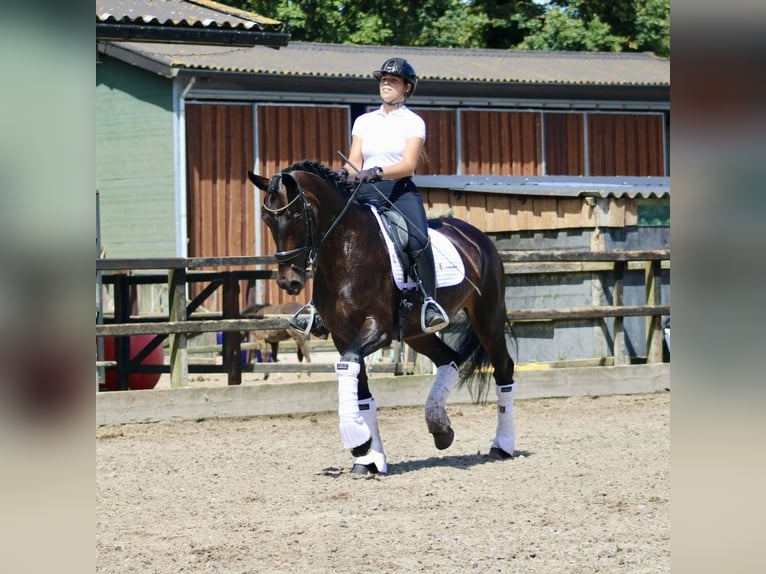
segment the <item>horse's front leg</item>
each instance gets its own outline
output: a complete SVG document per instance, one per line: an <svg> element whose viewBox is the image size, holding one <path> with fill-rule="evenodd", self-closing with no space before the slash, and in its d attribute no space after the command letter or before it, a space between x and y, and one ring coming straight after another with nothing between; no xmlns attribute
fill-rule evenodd
<svg viewBox="0 0 766 574"><path fill-rule="evenodd" d="M339 430L344 446L350 449L355 459L351 472L355 474L387 473L387 463L379 431L377 419L377 407L370 391L363 358L391 341L390 337L374 318L368 317L356 338L348 344L336 344L341 352L341 359L336 363L335 367L338 378L338 398Z"/></svg>

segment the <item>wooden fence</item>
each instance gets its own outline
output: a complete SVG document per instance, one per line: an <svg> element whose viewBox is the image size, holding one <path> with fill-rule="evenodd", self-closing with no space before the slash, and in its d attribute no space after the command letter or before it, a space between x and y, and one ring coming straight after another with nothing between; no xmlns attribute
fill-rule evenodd
<svg viewBox="0 0 766 574"><path fill-rule="evenodd" d="M274 280L275 269L254 269L261 266L274 267L274 257L217 257L211 258L116 259L96 259L97 288L100 293L101 283L114 285L114 314L108 318L97 311L96 337L115 336L115 362L97 362L98 367L115 368L117 377L117 388L127 390L130 372L170 372L171 387L186 387L190 372L226 372L229 385L240 385L243 371L260 372L332 371L332 364L274 364L241 365L242 331L281 329L287 327L286 317L244 318L240 316L240 284L246 280ZM661 304L662 266L669 266L670 250L644 250L596 253L579 251L505 251L500 253L507 274L567 272L605 272L614 274L612 305L572 308L511 310L508 317L512 321L564 321L578 319L601 321L609 316L614 318L613 360L615 365L630 362L625 350L623 321L625 317L642 316L647 317L647 362L662 362L662 316L670 314L670 306ZM146 316L131 314L131 285L166 283L168 287L168 314ZM222 332L222 365L198 365L189 363L188 337L205 332ZM623 278L627 269L644 269L647 298L645 305L623 306ZM169 364L149 366L139 364L168 337ZM222 313L202 313L198 311L205 299L218 289L222 289ZM152 341L131 358L129 335L155 334ZM188 286L196 282L207 284L191 301L187 300ZM392 365L393 372L401 372L401 365ZM209 271L205 269L222 267L226 270Z"/></svg>

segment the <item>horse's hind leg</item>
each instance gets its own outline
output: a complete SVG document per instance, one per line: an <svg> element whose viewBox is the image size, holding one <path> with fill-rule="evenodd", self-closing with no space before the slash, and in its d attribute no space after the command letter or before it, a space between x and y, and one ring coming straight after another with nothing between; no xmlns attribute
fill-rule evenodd
<svg viewBox="0 0 766 574"><path fill-rule="evenodd" d="M482 347L485 351L494 369L495 390L497 398L497 423L496 434L490 449L490 454L504 459L512 457L515 447L514 401L516 385L514 378L514 363L507 349L505 331L505 307L502 305L502 315L495 309L492 316L485 316L480 313L478 317L469 312L469 317Z"/></svg>
<svg viewBox="0 0 766 574"><path fill-rule="evenodd" d="M447 399L455 383L458 379L458 365L459 357L457 353L443 342L439 337L433 335L427 338L420 337L407 342L414 350L429 357L437 365L435 378L425 405L425 418L428 430L433 436L434 443L437 449L443 450L451 446L454 439L454 433L446 409Z"/></svg>

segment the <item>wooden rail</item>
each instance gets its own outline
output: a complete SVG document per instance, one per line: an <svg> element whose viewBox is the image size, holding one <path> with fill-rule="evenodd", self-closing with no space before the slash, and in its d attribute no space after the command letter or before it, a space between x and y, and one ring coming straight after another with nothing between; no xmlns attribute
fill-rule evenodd
<svg viewBox="0 0 766 574"><path fill-rule="evenodd" d="M526 263L536 264L553 262L560 263L576 263L584 266L578 271L587 272L593 270L585 267L587 263L611 264L614 280L612 306L592 307L569 309L542 309L518 310L508 313L513 321L554 320L601 319L614 316L614 364L625 364L629 359L625 351L624 316L647 316L647 362L662 362L662 328L660 317L670 314L670 305L661 305L661 294L663 262L670 263L670 249L651 250L609 251L601 253L564 250L524 251L501 251L499 254L504 265ZM623 306L624 274L631 264L642 263L645 276L646 299L647 304L639 306ZM562 272L573 272L571 266ZM599 265L597 270L604 271L603 267Z"/></svg>
<svg viewBox="0 0 766 574"><path fill-rule="evenodd" d="M239 306L239 282L244 279L267 280L275 278L273 269L251 269L255 266L276 264L273 257L216 257L209 258L96 259L97 278L114 286L115 311L114 316L96 324L96 337L114 336L118 389L127 389L129 372L170 372L172 387L187 386L189 372L226 372L230 386L240 384L242 372L296 372L315 371L330 372L332 365L312 364L301 365L273 364L241 365L241 331L281 329L287 327L286 318L241 318ZM574 308L508 310L510 322L614 319L614 365L630 362L625 352L624 317L641 316L647 317L647 362L662 362L662 326L659 317L670 314L670 306L661 304L662 267L669 268L670 250L615 251L603 253L562 250L544 251L503 251L499 253L508 273L532 273L613 272L612 305ZM137 317L130 314L130 285L168 282L168 316ZM223 332L222 365L189 365L188 336L206 332ZM623 279L627 269L643 269L645 273L646 305L623 306ZM222 291L222 313L211 319L209 312L198 318L193 314L204 300L220 287ZM140 364L165 338L169 338L170 365L148 367ZM131 360L129 335L152 334L155 338ZM186 301L187 285L192 282L208 282L207 287L191 302ZM163 273L132 275L137 271L163 270ZM211 267L227 267L221 271L199 270ZM379 364L378 370L396 370L397 366L385 367ZM98 365L112 367L111 363L101 361Z"/></svg>

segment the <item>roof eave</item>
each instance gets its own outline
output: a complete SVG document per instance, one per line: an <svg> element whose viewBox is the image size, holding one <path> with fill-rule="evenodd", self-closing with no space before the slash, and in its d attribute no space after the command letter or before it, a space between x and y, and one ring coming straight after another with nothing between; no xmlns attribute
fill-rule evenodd
<svg viewBox="0 0 766 574"><path fill-rule="evenodd" d="M574 102L592 101L597 102L643 102L644 106L650 104L657 109L669 109L670 87L665 85L558 83L506 82L425 80L420 83L412 103L443 101L462 101L475 104L478 97L488 105L497 104L501 101L513 101L524 102L535 100ZM175 72L180 76L196 76L205 78L209 89L214 89L216 83L227 86L240 85L244 90L253 89L262 92L295 92L296 75L196 68L180 65ZM365 77L305 75L299 77L302 91L322 93L330 96L334 94L343 99L362 97L367 102L374 90L374 79Z"/></svg>
<svg viewBox="0 0 766 574"><path fill-rule="evenodd" d="M230 28L216 28L192 26L168 26L115 22L97 22L96 27L97 41L132 41L174 43L185 43L252 47L258 45L263 45L276 48L287 46L289 39L289 34L282 32L269 32L261 30L253 30Z"/></svg>

